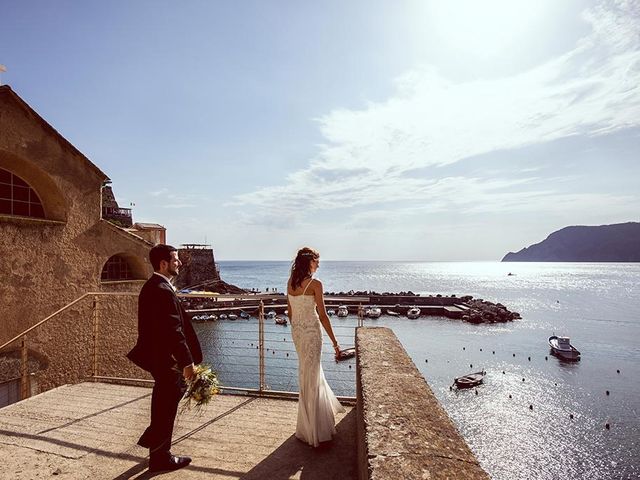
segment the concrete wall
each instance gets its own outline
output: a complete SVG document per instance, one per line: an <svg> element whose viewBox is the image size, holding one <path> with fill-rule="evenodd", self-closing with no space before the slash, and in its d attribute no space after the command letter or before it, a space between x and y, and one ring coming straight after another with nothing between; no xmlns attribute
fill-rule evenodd
<svg viewBox="0 0 640 480"><path fill-rule="evenodd" d="M392 331L388 328L358 327L356 335L357 361L357 408L359 476L360 480L437 479L486 480L490 478L479 465L475 457Z"/></svg>
<svg viewBox="0 0 640 480"><path fill-rule="evenodd" d="M7 86L0 86L0 166L25 180L39 195L45 211L45 219L38 219L0 215L0 297L2 301L2 314L0 318L0 345L89 291L139 291L140 281L101 283L100 276L103 266L111 256L118 254L126 258L136 279L146 279L152 272L148 259L149 243L101 219L101 188L107 176L62 137ZM42 383L47 386L54 386L87 372L85 361L88 352L92 351L92 334L87 332L84 325L92 316L85 303L73 308L51 323L51 327L37 329L28 339L29 348L42 352L49 358L49 378ZM122 331L130 331L138 322L131 307L124 308L113 313L127 327ZM113 336L113 348L120 346L122 338ZM8 349L18 348L15 344Z"/></svg>

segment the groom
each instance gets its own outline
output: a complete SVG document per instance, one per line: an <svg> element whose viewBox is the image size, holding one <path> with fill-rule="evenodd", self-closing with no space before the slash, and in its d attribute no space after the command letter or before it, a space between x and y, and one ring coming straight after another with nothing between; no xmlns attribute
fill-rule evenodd
<svg viewBox="0 0 640 480"><path fill-rule="evenodd" d="M181 265L176 248L168 245L159 244L150 249L149 256L154 272L141 289L138 302L138 342L127 356L135 364L152 374L155 382L152 393L151 408L151 423L139 439L138 444L150 450L149 471L154 472L176 470L187 466L191 461L190 457L172 455L170 451L174 423L178 405L186 389L185 379L191 378L194 374L194 364L202 362L202 351L189 317L183 310L170 279L177 275Z"/></svg>

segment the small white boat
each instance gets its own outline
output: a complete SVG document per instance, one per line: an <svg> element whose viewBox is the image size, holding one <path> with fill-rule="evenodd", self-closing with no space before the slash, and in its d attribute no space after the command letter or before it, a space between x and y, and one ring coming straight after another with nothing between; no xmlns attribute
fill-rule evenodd
<svg viewBox="0 0 640 480"><path fill-rule="evenodd" d="M413 307L409 309L407 313L407 317L410 319L416 319L420 316L421 312L421 310L420 309L416 307Z"/></svg>
<svg viewBox="0 0 640 480"><path fill-rule="evenodd" d="M279 325L285 325L286 327L287 323L288 323L286 318L284 317L276 316L274 322Z"/></svg>
<svg viewBox="0 0 640 480"><path fill-rule="evenodd" d="M337 316L340 317L347 317L349 313L349 312L346 306L342 305L340 305L337 312Z"/></svg>
<svg viewBox="0 0 640 480"><path fill-rule="evenodd" d="M551 348L551 353L562 359L567 360L573 360L575 361L580 359L580 352L576 348L571 345L569 337L561 337L554 335L549 337L548 341Z"/></svg>
<svg viewBox="0 0 640 480"><path fill-rule="evenodd" d="M397 317L401 315L399 312L392 310L386 310L386 314L388 315Z"/></svg>
<svg viewBox="0 0 640 480"><path fill-rule="evenodd" d="M375 306L370 306L372 307L367 308L365 313L367 317L372 318L379 318L381 315L381 310L379 307Z"/></svg>
<svg viewBox="0 0 640 480"><path fill-rule="evenodd" d="M337 312L333 309L329 309L328 311L327 309L327 315L330 316L334 316L336 313Z"/></svg>
<svg viewBox="0 0 640 480"><path fill-rule="evenodd" d="M249 313L245 312L246 311L241 311L240 313L240 317L244 319L249 319L250 317Z"/></svg>
<svg viewBox="0 0 640 480"><path fill-rule="evenodd" d="M228 314L228 319L232 320L236 320L238 317L238 315L236 314L230 313L232 314Z"/></svg>
<svg viewBox="0 0 640 480"><path fill-rule="evenodd" d="M271 310L265 314L266 319L267 318L274 319L276 316L277 315L275 311L273 310Z"/></svg>
<svg viewBox="0 0 640 480"><path fill-rule="evenodd" d="M219 315L219 319L222 320L226 320L228 317L228 315L224 313L223 313Z"/></svg>

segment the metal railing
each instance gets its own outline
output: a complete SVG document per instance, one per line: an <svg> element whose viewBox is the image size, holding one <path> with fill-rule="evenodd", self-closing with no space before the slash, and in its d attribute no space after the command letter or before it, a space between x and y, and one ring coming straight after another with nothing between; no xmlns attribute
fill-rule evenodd
<svg viewBox="0 0 640 480"><path fill-rule="evenodd" d="M19 343L21 399L31 396L30 380L33 372L29 372L29 350L37 352L49 358L49 368L38 373L39 384L45 390L66 383L73 383L89 379L97 381L152 383L150 376L133 365L125 356L134 343L137 335L137 292L89 292L72 301L0 346L0 351ZM219 374L223 391L261 395L293 397L298 394L297 354L291 336L291 327L278 325L265 315L265 298L260 300L258 310L248 319L194 323L204 349L205 359ZM325 341L322 358L323 369L329 382L342 401L355 401L355 359L334 363L332 346ZM333 320L333 330L342 346L353 346L356 325L344 320ZM255 296L243 295L235 299L256 300ZM360 312L357 325L363 324Z"/></svg>

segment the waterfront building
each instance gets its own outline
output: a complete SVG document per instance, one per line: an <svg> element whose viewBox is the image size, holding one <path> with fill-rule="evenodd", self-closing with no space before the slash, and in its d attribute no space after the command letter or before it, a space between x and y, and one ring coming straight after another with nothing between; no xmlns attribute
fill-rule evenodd
<svg viewBox="0 0 640 480"><path fill-rule="evenodd" d="M133 229L130 209L119 208L111 190L109 177L59 133L6 84L0 90L0 263L2 311L0 318L0 345L88 292L137 292L152 271L147 254L156 239L164 239L164 227L141 224ZM29 337L29 358L35 361L37 370L47 364L59 366L38 379L43 390L84 374L82 368L73 365L81 361L74 358L53 362L51 356L65 356L64 345L55 339L65 339L69 342L91 342L78 338L76 327L86 314L82 307L69 309L53 329L35 331ZM111 304L109 313L135 331L135 304L130 300L126 305ZM15 357L19 345L14 343L3 350L0 356L0 382L16 374L11 358ZM101 341L108 342L114 337L103 336Z"/></svg>

